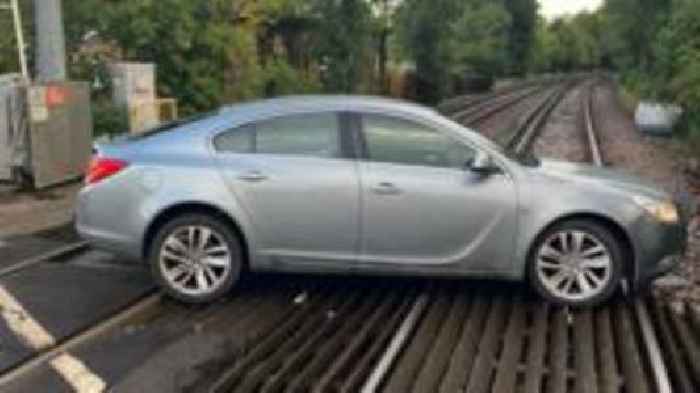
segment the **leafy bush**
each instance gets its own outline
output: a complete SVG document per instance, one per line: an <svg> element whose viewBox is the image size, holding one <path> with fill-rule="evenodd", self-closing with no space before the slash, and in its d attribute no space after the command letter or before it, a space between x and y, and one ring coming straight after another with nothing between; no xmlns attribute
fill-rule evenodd
<svg viewBox="0 0 700 393"><path fill-rule="evenodd" d="M320 91L322 87L320 81L311 74L307 73L302 70L296 69L282 59L275 59L267 64L264 69L266 82L265 93L267 97L292 94L302 94L315 93Z"/></svg>
<svg viewBox="0 0 700 393"><path fill-rule="evenodd" d="M673 4L672 11L669 21L660 32L654 44L654 49L656 61L653 75L648 78L659 98L671 100L683 107L686 113L682 128L694 142L700 143L700 37L697 33L700 29L700 2L693 0L675 0Z"/></svg>
<svg viewBox="0 0 700 393"><path fill-rule="evenodd" d="M110 100L102 99L94 102L92 107L93 121L93 131L94 137L107 136L111 136L122 133L128 132L128 115L125 108L114 105Z"/></svg>

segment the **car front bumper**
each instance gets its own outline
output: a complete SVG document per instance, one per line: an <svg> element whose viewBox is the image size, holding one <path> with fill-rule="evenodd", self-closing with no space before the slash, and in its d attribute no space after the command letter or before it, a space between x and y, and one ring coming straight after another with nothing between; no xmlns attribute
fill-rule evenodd
<svg viewBox="0 0 700 393"><path fill-rule="evenodd" d="M687 231L689 218L687 210L679 207L680 219L677 224L663 224L646 217L638 227L638 244L636 248L637 264L635 286L639 288L645 288L654 279L669 272L679 265L683 258L687 247L688 235Z"/></svg>

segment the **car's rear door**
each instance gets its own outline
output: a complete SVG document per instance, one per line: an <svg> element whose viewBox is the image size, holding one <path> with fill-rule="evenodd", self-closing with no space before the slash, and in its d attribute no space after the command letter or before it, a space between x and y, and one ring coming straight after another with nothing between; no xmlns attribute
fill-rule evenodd
<svg viewBox="0 0 700 393"><path fill-rule="evenodd" d="M349 269L356 257L359 232L359 186L356 161L348 157L347 140L342 113L324 112L287 115L253 123L222 134L214 138L218 159L229 187L248 212L255 231L256 254L260 262L282 268L284 264L307 265L314 271L314 264L322 269L332 262L337 262Z"/></svg>
<svg viewBox="0 0 700 393"><path fill-rule="evenodd" d="M465 169L467 162L476 155L476 149L422 122L381 114L358 114L364 155L360 162L360 175L362 191L361 238L361 261L364 265L379 264L395 264L404 269L439 268L474 271L507 271L510 267L516 228L516 195L513 182L504 172L483 176Z"/></svg>

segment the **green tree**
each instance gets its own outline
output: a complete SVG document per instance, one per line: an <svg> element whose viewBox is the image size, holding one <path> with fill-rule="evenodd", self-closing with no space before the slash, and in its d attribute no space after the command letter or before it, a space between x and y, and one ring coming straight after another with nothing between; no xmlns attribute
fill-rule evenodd
<svg viewBox="0 0 700 393"><path fill-rule="evenodd" d="M372 11L368 2L364 0L341 0L335 1L319 0L316 7L320 20L320 24L318 32L320 39L316 50L316 54L324 70L323 79L326 90L330 92L352 93L364 90L360 86L363 79L363 73L369 61L370 52Z"/></svg>
<svg viewBox="0 0 700 393"><path fill-rule="evenodd" d="M700 33L700 3L693 0L674 0L669 22L661 29L652 49L656 60L650 78L654 87L653 92L664 99L674 101L684 107L694 138L700 142Z"/></svg>
<svg viewBox="0 0 700 393"><path fill-rule="evenodd" d="M504 4L506 9L511 15L512 22L510 26L508 51L510 55L510 66L513 73L519 75L523 75L526 71L535 41L535 35L537 22L538 8L537 0L504 0Z"/></svg>
<svg viewBox="0 0 700 393"><path fill-rule="evenodd" d="M605 15L606 22L604 27L606 48L609 52L616 67L622 69L637 68L647 71L653 60L651 42L666 21L671 7L671 0L606 0L602 11Z"/></svg>
<svg viewBox="0 0 700 393"><path fill-rule="evenodd" d="M177 97L183 113L206 110L226 102L258 96L263 89L261 69L257 60L257 41L252 32L256 25L254 0L233 3L229 1L151 0L126 0L104 6L104 2L97 0L64 0L69 48L72 52L78 51L86 34L98 34L104 42L114 42L124 60L153 62L157 64L158 90L162 96Z"/></svg>
<svg viewBox="0 0 700 393"><path fill-rule="evenodd" d="M543 17L539 17L537 23L535 33L535 38L528 68L530 72L537 73L550 72L555 71L555 60L560 50L560 43L557 35L552 32L548 23Z"/></svg>
<svg viewBox="0 0 700 393"><path fill-rule="evenodd" d="M451 30L444 27L450 25L461 10L461 2L454 0L439 0L428 2L420 0L405 0L397 13L398 42L404 55L414 62L416 70L418 94L421 101L428 103L435 103L452 92L450 88L451 82L450 67L452 59L451 46Z"/></svg>
<svg viewBox="0 0 700 393"><path fill-rule="evenodd" d="M541 19L536 30L536 37L531 64L532 69L536 71L565 72L591 70L599 67L603 62L603 57L600 19L599 14L583 12L573 16L560 17L550 22Z"/></svg>
<svg viewBox="0 0 700 393"><path fill-rule="evenodd" d="M450 49L454 60L452 68L456 74L461 75L468 73L475 73L485 75L500 75L504 73L509 62L509 37L512 21L510 15L501 4L495 2L472 1L467 2L460 16L451 27Z"/></svg>

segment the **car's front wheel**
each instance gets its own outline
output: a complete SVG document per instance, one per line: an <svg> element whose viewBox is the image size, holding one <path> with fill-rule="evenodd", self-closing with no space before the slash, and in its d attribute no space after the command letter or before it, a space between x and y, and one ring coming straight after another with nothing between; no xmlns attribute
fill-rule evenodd
<svg viewBox="0 0 700 393"><path fill-rule="evenodd" d="M555 225L538 238L531 254L529 264L529 276L533 286L544 298L556 304L576 306L590 306L598 304L606 300L613 294L619 283L622 275L623 252L618 240L607 228L594 221L586 220L572 220Z"/></svg>
<svg viewBox="0 0 700 393"><path fill-rule="evenodd" d="M220 297L229 291L237 281L240 275L242 263L242 253L239 241L226 224L215 218L200 214L190 214L173 219L160 228L155 237L150 250L149 260L153 274L156 280L169 295L179 300L192 303L208 302Z"/></svg>

